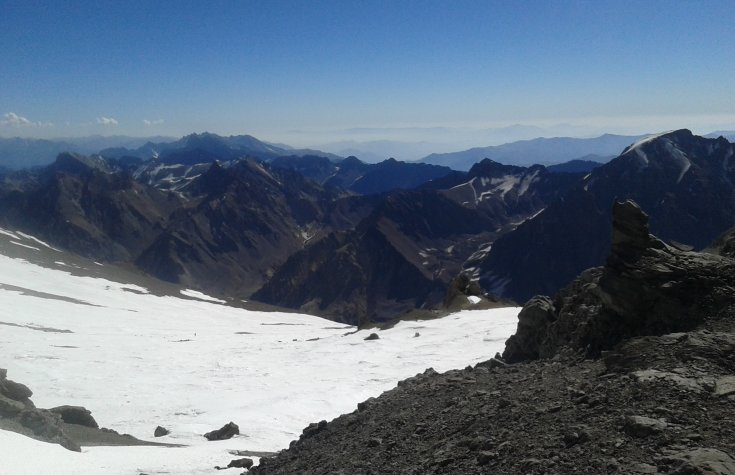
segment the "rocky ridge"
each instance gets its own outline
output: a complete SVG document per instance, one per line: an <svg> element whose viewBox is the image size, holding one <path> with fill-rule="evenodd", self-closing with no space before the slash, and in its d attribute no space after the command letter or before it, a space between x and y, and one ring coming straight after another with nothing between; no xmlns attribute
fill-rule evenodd
<svg viewBox="0 0 735 475"><path fill-rule="evenodd" d="M355 412L307 426L300 438L274 458L265 459L248 473L263 474L309 473L318 474L441 473L464 474L735 474L735 426L732 415L735 408L735 275L733 258L684 251L665 244L648 233L645 215L631 202L615 205L612 251L605 267L587 271L555 298L537 298L524 308L516 336L507 343L504 359L498 356L475 366L440 374L430 370L400 383L395 389L359 404Z"/></svg>

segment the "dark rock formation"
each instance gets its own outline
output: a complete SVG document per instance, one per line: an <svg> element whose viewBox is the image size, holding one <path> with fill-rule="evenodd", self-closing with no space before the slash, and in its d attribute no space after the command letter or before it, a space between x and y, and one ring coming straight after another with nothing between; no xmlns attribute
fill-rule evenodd
<svg viewBox="0 0 735 475"><path fill-rule="evenodd" d="M243 458L239 459L235 459L230 461L227 467L230 468L245 468L246 470L251 468L252 467L254 463L252 459L248 458Z"/></svg>
<svg viewBox="0 0 735 475"><path fill-rule="evenodd" d="M98 424L88 409L80 406L70 406L66 405L49 409L49 411L60 416L65 423L70 424L75 424L93 428L99 428Z"/></svg>
<svg viewBox="0 0 735 475"><path fill-rule="evenodd" d="M36 408L29 398L33 392L25 385L7 379L7 369L0 371L0 428L17 432L48 442L57 443L70 450L81 451L79 445L68 437L64 432L62 418L57 414L47 410Z"/></svg>
<svg viewBox="0 0 735 475"><path fill-rule="evenodd" d="M229 422L219 429L208 432L204 436L207 440L212 441L224 440L229 439L236 435L240 433L238 425L233 422Z"/></svg>
<svg viewBox="0 0 735 475"><path fill-rule="evenodd" d="M735 286L735 261L708 254L682 251L665 244L648 233L647 217L631 200L613 205L612 248L605 267L585 272L551 301L546 298L536 298L529 301L520 314L518 330L507 342L503 357L510 362L553 356L561 347L570 347L592 356L612 347L621 340L638 335L653 335L676 331L690 330L703 321L704 317L732 297L732 290Z"/></svg>
<svg viewBox="0 0 735 475"><path fill-rule="evenodd" d="M0 429L11 431L45 442L58 444L72 451L81 451L81 446L92 445L96 446L165 445L140 440L126 434L120 434L111 429L99 428L89 410L79 406L60 406L49 410L37 408L28 397L33 393L26 386L7 379L7 371L0 368ZM9 398L9 394L18 399Z"/></svg>
<svg viewBox="0 0 735 475"><path fill-rule="evenodd" d="M0 394L1 394L13 400L24 402L28 400L33 394L31 390L26 386L3 377L0 381Z"/></svg>
<svg viewBox="0 0 735 475"><path fill-rule="evenodd" d="M154 437L162 437L167 435L171 433L170 432L169 430L161 426L157 426L154 431Z"/></svg>

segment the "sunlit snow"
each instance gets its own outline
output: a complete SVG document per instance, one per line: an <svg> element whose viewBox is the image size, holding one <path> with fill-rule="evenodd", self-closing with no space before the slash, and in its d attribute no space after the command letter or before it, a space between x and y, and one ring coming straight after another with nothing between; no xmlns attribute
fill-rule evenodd
<svg viewBox="0 0 735 475"><path fill-rule="evenodd" d="M358 331L351 327L304 314L249 311L211 302L170 296L158 296L137 285L98 278L73 275L62 270L44 268L24 260L0 255L0 367L8 367L8 377L28 385L34 392L33 401L40 407L74 404L88 407L101 425L151 441L154 428L159 424L171 430L171 435L155 440L186 445L182 448L136 447L85 447L81 454L0 430L0 474L67 474L212 473L213 465L226 465L233 457L227 450L276 451L286 447L308 423L353 411L358 402L392 388L400 380L433 367L439 371L462 367L487 359L503 349L505 339L515 330L518 308L466 311L435 320L401 322L391 329ZM208 442L200 435L231 421L240 425L241 435L226 442ZM380 340L363 340L372 331L379 333Z"/></svg>

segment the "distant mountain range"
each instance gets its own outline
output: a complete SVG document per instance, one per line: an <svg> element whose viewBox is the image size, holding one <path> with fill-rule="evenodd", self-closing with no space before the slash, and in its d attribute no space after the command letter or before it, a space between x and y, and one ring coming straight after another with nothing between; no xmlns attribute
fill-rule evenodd
<svg viewBox="0 0 735 475"><path fill-rule="evenodd" d="M84 154L93 154L110 147L139 147L147 142L161 142L170 141L175 139L160 136L144 138L138 138L123 136L91 136L89 137L53 139L49 140L43 139L19 138L0 138L0 167L11 169L19 169L47 165L53 162L59 153L70 152Z"/></svg>
<svg viewBox="0 0 735 475"><path fill-rule="evenodd" d="M109 158L135 157L143 160L156 159L169 164L190 164L249 157L269 161L279 157L324 157L332 161L339 161L345 156L356 156L364 163L380 163L394 155L391 151L398 155L407 147L415 151L418 145L389 140L369 142L370 148L341 147L338 154L310 149L297 149L284 144L275 144L262 141L249 135L223 136L205 132L198 134L191 134L178 139L162 137L136 138L121 136L103 137L99 136L53 140L14 138L0 139L0 167L18 169L51 164L58 154L68 152L86 155L99 154ZM523 165L560 163L575 159L604 162L615 156L626 146L635 141L636 137L604 136L595 139L576 139L564 138L531 140L444 154L430 154L420 162L447 167L457 170L468 171L474 163L486 158L506 164ZM427 142L422 149L430 153L432 145Z"/></svg>
<svg viewBox="0 0 735 475"><path fill-rule="evenodd" d="M567 137L547 138L538 138L530 140L524 140L495 146L474 148L458 152L427 155L419 162L447 166L456 170L469 170L473 164L485 158L501 163L513 165L525 165L540 164L547 165L565 162L576 159L604 162L618 155L629 145L637 140L641 136L626 136L606 134L595 138L571 138Z"/></svg>
<svg viewBox="0 0 735 475"><path fill-rule="evenodd" d="M582 174L550 172L540 165L531 168L507 166L486 160L465 173L434 165L389 160L368 165L353 157L341 160L309 155L269 158L232 158L242 153L273 157L273 148L240 136L235 139L201 134L184 138L173 148L152 148L146 144L139 152L156 152L159 158L146 160L127 153L86 156L63 152L50 166L7 174L0 184L0 223L31 232L55 245L94 259L130 263L153 276L216 294L252 298L276 305L305 309L353 323L388 319L408 310L440 304L450 282L477 250L541 209L580 179Z"/></svg>
<svg viewBox="0 0 735 475"><path fill-rule="evenodd" d="M94 259L128 263L154 276L218 295L235 296L317 313L350 323L386 320L416 308L434 308L441 305L450 284L461 272L493 294L523 302L535 293L552 294L585 268L602 263L609 245L610 208L614 199L634 198L649 215L652 230L662 237L702 248L732 224L735 213L735 146L723 138L709 140L682 130L639 139L606 165L586 158L548 167L506 165L486 157L464 172L432 164L388 160L370 165L354 157L342 159L266 143L248 136L222 137L212 134L193 134L173 142L146 143L135 149L104 149L101 155L60 154L51 165L30 170L0 173L0 224L32 233L54 245Z"/></svg>

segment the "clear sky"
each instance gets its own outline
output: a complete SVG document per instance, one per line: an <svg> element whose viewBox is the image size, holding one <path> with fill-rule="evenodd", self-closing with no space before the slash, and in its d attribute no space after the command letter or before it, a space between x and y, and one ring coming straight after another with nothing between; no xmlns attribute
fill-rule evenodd
<svg viewBox="0 0 735 475"><path fill-rule="evenodd" d="M430 127L484 129L523 123L571 135L600 130L615 132L645 132L684 127L704 132L720 128L735 128L735 4L732 0L544 1L499 0L469 1L350 1L255 1L119 0L68 1L0 0L0 136L63 137L95 134L162 135L176 136L205 130L226 135L248 133L264 139L305 145L360 136L360 129L371 128L372 138L411 139L400 130Z"/></svg>

